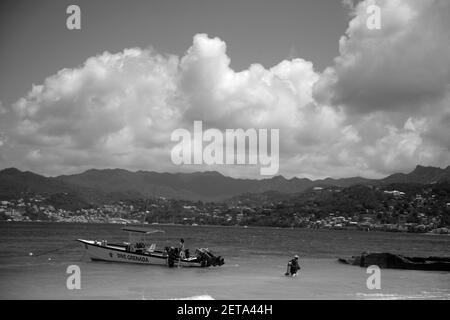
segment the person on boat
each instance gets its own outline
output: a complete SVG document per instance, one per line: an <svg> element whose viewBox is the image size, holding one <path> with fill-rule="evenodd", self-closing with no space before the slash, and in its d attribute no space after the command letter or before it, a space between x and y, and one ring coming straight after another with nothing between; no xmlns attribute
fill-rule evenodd
<svg viewBox="0 0 450 320"><path fill-rule="evenodd" d="M300 268L298 260L299 260L299 256L297 255L295 255L293 259L289 261L287 266L288 270L287 269L286 275L296 276Z"/></svg>
<svg viewBox="0 0 450 320"><path fill-rule="evenodd" d="M180 239L179 248L179 252L180 258L185 258L184 239L182 238Z"/></svg>

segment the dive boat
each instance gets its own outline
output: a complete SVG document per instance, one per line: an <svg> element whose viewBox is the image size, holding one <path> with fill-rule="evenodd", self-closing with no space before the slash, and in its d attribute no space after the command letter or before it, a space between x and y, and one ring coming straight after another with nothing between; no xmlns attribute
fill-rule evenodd
<svg viewBox="0 0 450 320"><path fill-rule="evenodd" d="M199 267L220 266L224 264L224 260L222 257L213 255L207 248L197 248L194 255L190 255L188 250L182 250L172 247L166 247L162 250L157 250L155 243L150 243L146 241L145 237L151 234L164 231L139 227L134 227L130 226L122 228L122 230L128 232L130 241L121 243L109 243L105 240L91 240L77 239L83 246L87 254L92 261L102 261L132 263L151 265L165 265L169 267Z"/></svg>

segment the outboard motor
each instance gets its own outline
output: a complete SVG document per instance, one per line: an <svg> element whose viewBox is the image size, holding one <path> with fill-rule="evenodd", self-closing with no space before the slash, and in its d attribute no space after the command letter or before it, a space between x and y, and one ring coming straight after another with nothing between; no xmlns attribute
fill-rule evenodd
<svg viewBox="0 0 450 320"><path fill-rule="evenodd" d="M206 248L199 248L197 249L196 249L195 253L197 257L201 263L202 267L216 266L220 266L224 264L224 259L220 256L215 256Z"/></svg>

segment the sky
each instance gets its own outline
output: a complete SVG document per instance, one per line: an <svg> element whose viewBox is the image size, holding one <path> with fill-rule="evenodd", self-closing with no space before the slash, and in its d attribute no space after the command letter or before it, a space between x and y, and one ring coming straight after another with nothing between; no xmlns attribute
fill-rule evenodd
<svg viewBox="0 0 450 320"><path fill-rule="evenodd" d="M178 128L192 129L194 120L202 120L205 128L230 129L266 128L280 130L280 174L289 178L296 176L312 178L360 176L378 178L396 172L409 172L418 164L445 167L450 165L450 3L446 0L376 0L352 1L320 0L162 1L64 1L19 1L2 0L0 9L0 168L13 167L48 175L77 173L90 168L117 168L166 172L185 172L215 170L232 177L261 178L259 167L250 165L175 165L171 160L171 133ZM81 7L81 30L68 30L66 9L71 3ZM367 7L375 3L380 9L381 29L369 29Z"/></svg>
<svg viewBox="0 0 450 320"><path fill-rule="evenodd" d="M77 67L90 57L105 51L113 53L121 51L125 48L138 47L143 48L152 47L160 53L183 55L191 45L193 36L199 33L206 33L211 37L218 37L227 42L227 52L231 59L231 67L237 71L247 68L253 63L259 63L269 68L286 58L299 57L314 61L317 69L324 69L338 53L337 42L347 23L348 13L339 1L321 0L300 1L296 0L269 1L265 0L226 1L214 0L132 0L128 1L114 0L75 1L57 0L3 0L1 4L0 38L3 44L0 53L0 94L4 103L12 103L30 90L32 84L40 84L47 77L64 68ZM66 8L71 4L78 4L82 12L82 28L79 32L66 29Z"/></svg>

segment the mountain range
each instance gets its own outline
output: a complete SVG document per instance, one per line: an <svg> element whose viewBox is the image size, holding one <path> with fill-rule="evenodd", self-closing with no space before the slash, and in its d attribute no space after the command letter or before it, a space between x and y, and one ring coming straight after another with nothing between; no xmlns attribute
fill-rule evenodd
<svg viewBox="0 0 450 320"><path fill-rule="evenodd" d="M240 179L228 177L214 171L187 173L161 173L149 171L138 171L134 172L122 169L91 169L78 174L47 177L28 171L23 172L15 168L8 168L0 171L0 198L12 197L22 192L30 192L50 195L64 193L72 194L86 203L101 204L119 200L160 196L178 199L209 201L222 201L244 193L261 193L272 191L289 194L302 192L311 188L332 186L345 187L356 185L377 185L401 183L430 184L450 179L450 166L444 169L433 167L426 167L418 165L412 172L406 174L402 173L396 173L382 179L368 179L360 177L337 179L328 178L320 180L312 180L305 178L298 178L286 179L282 175L260 180L254 179Z"/></svg>

